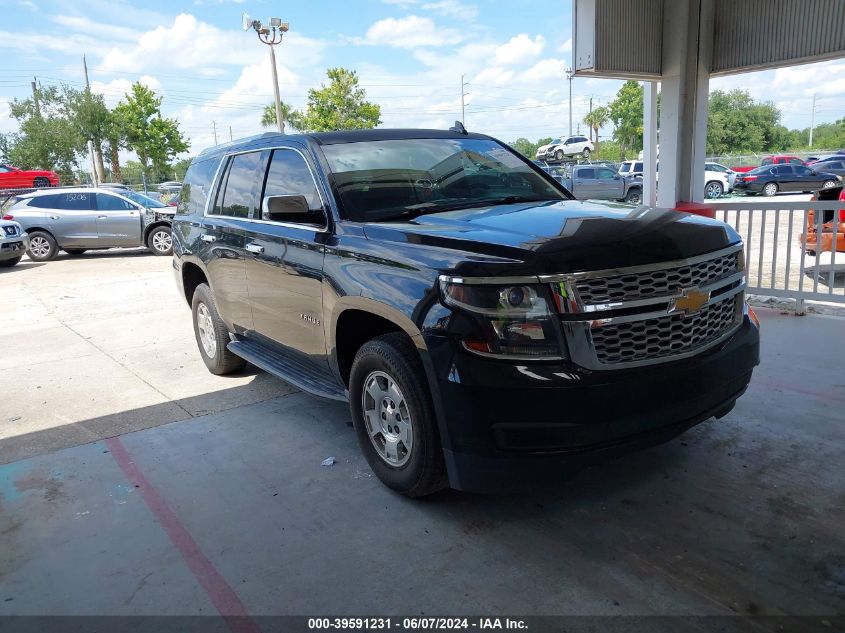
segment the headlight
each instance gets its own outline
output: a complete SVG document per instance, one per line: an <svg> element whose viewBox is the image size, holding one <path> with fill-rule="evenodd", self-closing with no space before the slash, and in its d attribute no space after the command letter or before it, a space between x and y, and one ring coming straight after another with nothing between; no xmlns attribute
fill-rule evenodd
<svg viewBox="0 0 845 633"><path fill-rule="evenodd" d="M534 360L558 360L565 357L561 338L551 306L548 289L541 285L503 285L466 283L464 279L441 276L440 287L444 303L473 315L478 327L474 334L465 337L462 343L467 350L485 355Z"/></svg>

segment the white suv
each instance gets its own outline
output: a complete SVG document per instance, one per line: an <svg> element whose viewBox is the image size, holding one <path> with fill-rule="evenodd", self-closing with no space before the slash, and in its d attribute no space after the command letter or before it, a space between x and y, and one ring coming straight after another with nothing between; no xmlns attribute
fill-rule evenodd
<svg viewBox="0 0 845 633"><path fill-rule="evenodd" d="M550 144L539 147L536 154L536 160L553 161L562 161L568 156L573 156L580 155L587 160L594 148L592 141L583 136L577 136L562 137L555 140Z"/></svg>
<svg viewBox="0 0 845 633"><path fill-rule="evenodd" d="M733 182L731 181L730 174L719 170L713 169L712 166L717 164L706 163L705 168L704 177L705 181L704 190L704 196L709 199L718 198L733 189ZM643 169L643 161L639 160L635 161L632 160L621 163L619 170L620 175L629 176L642 175ZM659 161L658 163L658 172L655 179L659 180Z"/></svg>

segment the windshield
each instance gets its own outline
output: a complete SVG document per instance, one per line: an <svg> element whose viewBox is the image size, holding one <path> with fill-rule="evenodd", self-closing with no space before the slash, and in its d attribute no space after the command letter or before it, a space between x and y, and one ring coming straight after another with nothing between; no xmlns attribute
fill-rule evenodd
<svg viewBox="0 0 845 633"><path fill-rule="evenodd" d="M474 206L523 202L567 200L567 196L519 157L491 139L410 139L349 143L323 146L323 150L331 168L334 187L347 219L358 221L379 221Z"/></svg>
<svg viewBox="0 0 845 633"><path fill-rule="evenodd" d="M141 205L148 208L166 208L167 205L139 193L132 191L126 191L120 190L120 194Z"/></svg>

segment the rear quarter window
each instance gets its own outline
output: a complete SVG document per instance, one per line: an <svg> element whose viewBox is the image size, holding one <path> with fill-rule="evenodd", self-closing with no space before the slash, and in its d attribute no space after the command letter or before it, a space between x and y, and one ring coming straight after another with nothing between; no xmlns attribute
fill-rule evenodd
<svg viewBox="0 0 845 633"><path fill-rule="evenodd" d="M177 215L202 215L213 186L213 181L221 161L220 157L193 162L187 172L180 193L176 211Z"/></svg>

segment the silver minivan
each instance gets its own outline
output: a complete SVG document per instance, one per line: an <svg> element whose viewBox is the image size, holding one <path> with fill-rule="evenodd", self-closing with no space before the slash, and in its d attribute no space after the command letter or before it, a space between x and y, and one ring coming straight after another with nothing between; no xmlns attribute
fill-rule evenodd
<svg viewBox="0 0 845 633"><path fill-rule="evenodd" d="M156 255L170 255L172 251L171 224L176 209L131 190L83 188L67 188L59 191L54 189L19 196L3 217L20 223L29 236L28 256L35 261L50 261L62 250L71 255L80 255L88 250L146 246Z"/></svg>

